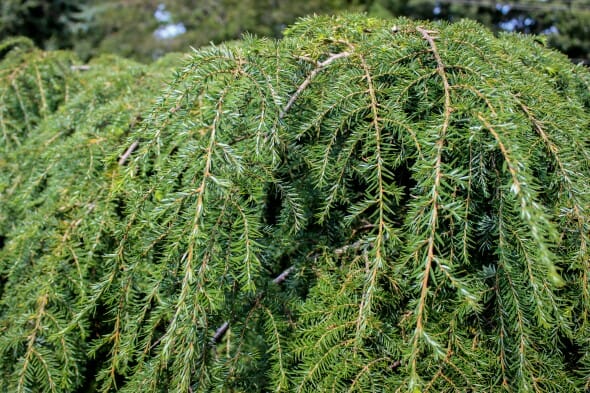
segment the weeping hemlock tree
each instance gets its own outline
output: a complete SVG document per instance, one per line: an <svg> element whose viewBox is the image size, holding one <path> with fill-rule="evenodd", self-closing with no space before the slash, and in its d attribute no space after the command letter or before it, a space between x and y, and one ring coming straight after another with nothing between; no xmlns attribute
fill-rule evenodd
<svg viewBox="0 0 590 393"><path fill-rule="evenodd" d="M439 392L444 391L585 391L590 385L590 257L588 252L590 195L590 73L526 37L510 35L495 36L474 23L432 24L399 19L387 22L358 16L301 20L279 41L246 38L240 44L195 50L160 95L172 59L147 67L112 58L100 58L83 73L67 53L46 53L5 43L1 72L0 240L0 392L22 392L359 391Z"/></svg>

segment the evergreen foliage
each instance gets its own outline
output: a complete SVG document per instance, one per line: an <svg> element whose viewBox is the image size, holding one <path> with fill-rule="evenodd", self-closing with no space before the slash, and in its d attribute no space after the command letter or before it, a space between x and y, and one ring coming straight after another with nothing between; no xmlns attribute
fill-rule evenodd
<svg viewBox="0 0 590 393"><path fill-rule="evenodd" d="M1 83L0 88L0 121L2 149L6 151L10 151L21 143L22 139L35 129L39 122L57 109L64 101L72 88L74 79L70 77L70 66L75 58L70 52L44 52L37 50L29 39L22 37L1 41L0 46L0 56L3 66L0 72Z"/></svg>
<svg viewBox="0 0 590 393"><path fill-rule="evenodd" d="M113 57L99 58L88 65L89 71L78 71L75 58L70 53L12 50L2 63L2 125L5 129L0 162L0 223L1 267L0 368L1 392L39 391L72 391L87 379L87 343L90 333L96 334L100 326L92 326L88 318L74 327L64 331L79 312L87 307L88 296L100 267L102 256L112 248L113 240L108 238L118 218L108 196L111 185L110 170L106 160L122 142L163 86L161 81L163 60L149 68Z"/></svg>
<svg viewBox="0 0 590 393"><path fill-rule="evenodd" d="M351 15L302 19L279 41L247 37L234 45L209 47L193 52L159 95L173 57L148 67L110 57L99 59L83 73L69 54L11 49L0 63L3 137L0 161L0 377L2 392L64 392L319 391L398 392L584 391L590 388L590 258L588 253L590 194L590 73L528 37L504 34L498 37L473 22L431 24L401 19L386 21Z"/></svg>

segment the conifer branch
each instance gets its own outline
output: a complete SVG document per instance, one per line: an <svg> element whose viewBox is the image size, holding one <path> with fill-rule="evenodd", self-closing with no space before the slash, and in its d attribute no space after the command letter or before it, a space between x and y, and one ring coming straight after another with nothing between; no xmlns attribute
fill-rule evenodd
<svg viewBox="0 0 590 393"><path fill-rule="evenodd" d="M280 119L284 118L294 104L297 99L300 95L307 87L311 82L316 75L329 65L336 60L350 56L353 52L346 51L335 54L331 54L326 60L320 62L316 62L316 66L310 73L297 89L291 96L287 103L282 110L279 115Z"/></svg>
<svg viewBox="0 0 590 393"><path fill-rule="evenodd" d="M449 87L452 89L462 89L470 91L485 102L486 104L493 116L497 116L497 112L493 105L488 97L472 86L465 84L455 84Z"/></svg>
<svg viewBox="0 0 590 393"><path fill-rule="evenodd" d="M511 175L513 183L513 187L511 188L515 194L519 194L522 189L521 183L518 177L517 168L511 157L510 153L500 137L498 133L490 123L479 113L477 116L478 118L491 133L498 144L498 146L507 164L508 169Z"/></svg>
<svg viewBox="0 0 590 393"><path fill-rule="evenodd" d="M47 303L48 303L48 294L46 293L37 298L37 308L34 320L34 325L32 330L28 336L27 349L23 359L23 364L20 369L17 389L18 393L26 391L26 380L29 376L29 368L34 357L38 358L42 363L43 361L42 356L36 351L35 347L37 344L37 337L41 332L42 324L42 320L45 316ZM48 373L48 381L51 391L54 391L55 385L50 373Z"/></svg>
<svg viewBox="0 0 590 393"><path fill-rule="evenodd" d="M563 182L566 183L569 194L568 197L574 201L572 208L575 217L578 222L581 233L583 233L583 225L584 219L581 212L576 192L572 187L572 185L569 173L559 155L559 149L551 140L545 131L542 124L532 113L529 107L517 98L516 98L522 110L524 111L528 118L532 123L539 136L540 136L547 147L547 149L559 167L561 177ZM582 243L586 240L582 238Z"/></svg>
<svg viewBox="0 0 590 393"><path fill-rule="evenodd" d="M526 354L528 346L528 342L525 331L526 321L523 312L524 307L521 303L519 296L519 292L510 273L509 260L504 251L506 243L503 219L504 220L502 205L499 212L498 228L499 238L499 243L502 248L499 260L499 270L496 274L496 279L495 288L498 293L497 298L501 313L510 316L515 313L516 315L516 328L518 336L517 343L517 350L521 360L518 364L519 368L518 374L522 377L526 377L526 371L524 367L527 362ZM500 280L502 274L505 279L508 286L508 294L506 295L502 294L503 285ZM509 306L504 304L507 295L512 297L511 302L514 306L514 311L510 313ZM500 348L503 358L507 357L506 353L511 353L513 349L507 348ZM507 330L505 334L511 334ZM504 382L509 383L506 378Z"/></svg>
<svg viewBox="0 0 590 393"><path fill-rule="evenodd" d="M382 267L384 255L382 255L385 229L385 205L387 201L385 199L385 189L383 169L384 161L382 154L382 130L380 122L377 98L373 81L369 67L364 57L360 55L361 64L364 72L364 78L367 83L372 121L372 127L375 133L374 139L375 145L375 164L377 180L377 201L378 216L377 231L375 248L375 256L370 268L370 272L366 280L363 297L360 303L357 320L356 329L356 338L360 343L361 333L365 327L366 321L370 312L373 294L376 289L377 274Z"/></svg>
<svg viewBox="0 0 590 393"><path fill-rule="evenodd" d="M334 356L333 352L335 352L343 349L354 343L355 339L347 339L337 343L332 347L327 349L324 353L320 354L320 359L306 372L301 381L298 387L296 392L298 393L306 391L305 387L308 381L313 381L312 377L313 378L316 373L320 373L325 366L324 362L327 362L329 358Z"/></svg>
<svg viewBox="0 0 590 393"><path fill-rule="evenodd" d="M425 317L426 298L428 293L428 287L432 266L436 258L435 251L435 244L436 232L438 223L440 186L442 175L442 156L444 144L448 127L450 123L451 111L452 111L450 93L451 88L445 70L445 66L441 58L434 40L431 34L435 32L418 27L417 29L428 43L431 48L432 53L436 60L437 66L436 71L440 77L443 83L444 99L444 119L442 124L440 133L435 145L436 151L436 156L434 166L434 183L432 189L432 194L430 200L431 206L431 216L429 220L430 232L427 242L427 253L421 285L420 297L418 301L415 329L412 346L414 351L418 351L418 343L419 339L423 334L423 325ZM417 365L418 357L414 352L411 361L411 367L413 376L417 374Z"/></svg>
<svg viewBox="0 0 590 393"><path fill-rule="evenodd" d="M375 359L368 363L364 365L360 372L355 376L350 385L348 392L354 392L357 385L361 379L361 377L370 372L371 367L381 362L385 362L390 363L390 369L395 370L402 363L398 360L391 363L391 359L387 357L381 357L376 359Z"/></svg>
<svg viewBox="0 0 590 393"><path fill-rule="evenodd" d="M36 80L37 86L39 90L39 94L41 101L40 115L43 117L47 116L48 112L48 106L47 101L45 95L46 95L45 90L43 86L43 83L39 69L37 65L34 66L36 76Z"/></svg>

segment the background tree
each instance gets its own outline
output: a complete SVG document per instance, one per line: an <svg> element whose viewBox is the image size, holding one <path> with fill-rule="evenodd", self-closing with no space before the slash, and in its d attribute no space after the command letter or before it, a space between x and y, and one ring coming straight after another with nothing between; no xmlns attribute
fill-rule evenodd
<svg viewBox="0 0 590 393"><path fill-rule="evenodd" d="M69 0L3 0L0 6L0 40L13 36L26 36L33 40L37 45L47 49L71 48L80 30L84 28L83 21L78 14L88 5L87 1Z"/></svg>
<svg viewBox="0 0 590 393"><path fill-rule="evenodd" d="M475 19L495 31L505 30L545 35L551 46L561 50L576 62L588 62L590 58L590 6L589 0L555 1L517 1L509 3L474 0L310 0L295 2L280 0L165 1L87 0L79 2L5 0L0 9L0 39L13 35L29 36L39 45L46 48L73 48L84 60L101 53L114 53L148 62L170 51L184 51L191 46L198 47L214 42L238 39L245 33L271 37L280 37L284 28L298 17L311 14L332 14L361 11L380 17L406 16L416 19L433 19L458 20L462 18Z"/></svg>
<svg viewBox="0 0 590 393"><path fill-rule="evenodd" d="M586 0L577 0L566 3L559 1L518 1L508 4L474 0L450 0L446 1L426 0L360 0L352 1L338 0L324 1L310 0L296 3L279 0L257 0L241 1L225 0L200 2L196 5L192 2L174 1L130 2L112 1L89 6L87 15L91 15L89 37L94 37L99 52L118 53L146 60L171 50L183 50L190 45L197 47L213 42L237 39L245 32L265 36L280 37L285 26L291 23L298 17L315 13L330 14L354 11L363 11L373 16L383 17L406 16L416 19L438 19L455 21L465 18L477 20L496 32L508 30L518 32L546 35L551 45L567 54L577 62L590 60L590 3ZM170 13L171 19L169 23L183 23L187 33L161 40L156 39L153 34L157 27L156 20L151 16L160 4Z"/></svg>
<svg viewBox="0 0 590 393"><path fill-rule="evenodd" d="M91 2L86 8L85 15L88 25L87 34L80 37L77 50L84 52L83 57L98 52L114 53L146 61L150 61L168 51L185 51L189 46L198 47L211 43L239 39L245 33L271 37L279 37L285 27L299 17L316 13L333 13L345 10L360 11L367 7L359 1L339 0L322 1L318 0L295 2L280 0L208 0L199 2L189 1L101 1ZM183 33L158 38L157 29L181 24ZM159 9L160 15L166 14L163 20L158 21L155 15Z"/></svg>
<svg viewBox="0 0 590 393"><path fill-rule="evenodd" d="M510 2L475 0L443 0L439 1L423 0L374 0L368 9L378 11L380 15L403 15L417 19L438 19L456 21L465 18L476 20L496 32L508 31L545 36L551 46L565 53L574 61L589 64L590 58L590 4L587 0L559 1L514 1Z"/></svg>

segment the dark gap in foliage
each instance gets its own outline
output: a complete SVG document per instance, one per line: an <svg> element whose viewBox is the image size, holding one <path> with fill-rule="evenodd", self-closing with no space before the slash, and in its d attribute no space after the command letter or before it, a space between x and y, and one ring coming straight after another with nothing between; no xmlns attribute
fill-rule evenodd
<svg viewBox="0 0 590 393"><path fill-rule="evenodd" d="M183 169L178 171L177 175L173 184L173 188L170 192L180 191L181 192L191 185L186 183L188 183L188 179L185 178L186 173L189 172L190 165L187 165L182 168ZM167 160L172 161L177 159L176 157L180 152L179 146L177 145L172 148L170 152L167 156ZM152 171L149 174L150 177L154 175Z"/></svg>
<svg viewBox="0 0 590 393"><path fill-rule="evenodd" d="M176 156L179 151L179 146L177 145L175 145L170 151L167 155L168 159L172 160Z"/></svg>
<svg viewBox="0 0 590 393"><path fill-rule="evenodd" d="M69 126L71 127L65 127L63 131L62 132L62 136L65 138L72 136L76 130L77 129L73 126Z"/></svg>
<svg viewBox="0 0 590 393"><path fill-rule="evenodd" d="M185 167L184 170L180 171L179 172L176 178L175 184L176 188L173 190L178 191L182 191L183 187L185 184L185 174L187 173L188 167Z"/></svg>
<svg viewBox="0 0 590 393"><path fill-rule="evenodd" d="M292 274L288 277L287 282L282 284L288 286L289 290L305 301L310 291L317 279L316 271L314 273L314 266L321 257L320 244L324 244L328 241L325 235L322 231L320 226L312 223L305 229L301 235L297 237L296 244L305 245L305 247L297 248L281 255L278 259L277 267L273 272L274 277L281 273L289 267L294 266L297 272L296 277Z"/></svg>
<svg viewBox="0 0 590 393"><path fill-rule="evenodd" d="M264 208L263 213L264 223L272 226L276 225L280 217L280 213L282 209L282 199L279 191L274 183L268 183L266 186L266 195Z"/></svg>
<svg viewBox="0 0 590 393"><path fill-rule="evenodd" d="M34 191L34 195L37 195L42 193L47 189L48 183L48 177L47 175L43 175L39 180L35 186ZM42 204L44 200L39 200L35 205L37 206Z"/></svg>
<svg viewBox="0 0 590 393"><path fill-rule="evenodd" d="M278 263L274 266L272 271L270 275L270 277L275 277L282 273L284 271L292 266L296 256L291 253L285 254L281 255L278 259Z"/></svg>
<svg viewBox="0 0 590 393"><path fill-rule="evenodd" d="M151 257L149 260L154 262L155 263L160 263L160 261L164 258L165 258L168 253L166 249L166 237L168 236L164 236L155 243L151 251Z"/></svg>
<svg viewBox="0 0 590 393"><path fill-rule="evenodd" d="M405 209L409 202L412 194L412 190L414 189L418 182L414 179L411 168L415 165L415 159L411 158L404 162L404 164L399 166L395 168L394 172L394 178L397 184L403 187L403 195L399 202L399 206ZM400 214L400 221L403 216L403 214Z"/></svg>
<svg viewBox="0 0 590 393"><path fill-rule="evenodd" d="M103 365L101 363L98 359L105 359L103 358L109 354L106 352L102 354L97 354L97 356L88 358L81 370L88 378L83 378L83 383L72 393L92 393L97 391L97 384L96 376Z"/></svg>
<svg viewBox="0 0 590 393"><path fill-rule="evenodd" d="M496 276L497 272L495 266L485 265L481 275L486 275L485 279L486 287L490 288L491 290L487 292L485 297L482 302L482 308L478 315L479 320L478 325L482 326L484 330L487 334L493 334L494 330L498 328L498 319L494 317L498 313L497 304L498 299L497 296L498 289L496 286ZM492 269L495 274L491 275Z"/></svg>
<svg viewBox="0 0 590 393"><path fill-rule="evenodd" d="M557 200L556 196L557 196L562 185L561 184L561 175L556 174L556 164L549 151L541 152L535 158L540 163L532 168L530 168L534 179L538 179L537 183L544 186L539 187L538 191L539 199L544 201L545 205L550 206Z"/></svg>
<svg viewBox="0 0 590 393"><path fill-rule="evenodd" d="M423 103L424 99L423 95L423 91L420 91L420 86L415 85L408 89L406 94L407 98L403 100L402 110L403 110L408 119L418 121L424 118L424 114Z"/></svg>
<svg viewBox="0 0 590 393"><path fill-rule="evenodd" d="M126 213L126 204L125 199L123 196L119 195L114 200L114 211L117 216L122 220L126 218L127 214Z"/></svg>
<svg viewBox="0 0 590 393"><path fill-rule="evenodd" d="M112 329L112 323L110 320L109 314L110 306L105 304L102 302L97 302L94 310L91 314L88 319L89 331L92 332L93 339L97 339L106 335L110 333ZM101 356L97 355L96 358L101 358ZM103 348L102 350L109 351Z"/></svg>
<svg viewBox="0 0 590 393"><path fill-rule="evenodd" d="M111 119L109 118L105 118L96 124L96 128L101 131L105 129L107 126L111 125Z"/></svg>
<svg viewBox="0 0 590 393"><path fill-rule="evenodd" d="M497 218L488 206L483 205L477 208L482 210L483 212L487 212L477 217L475 223L473 245L474 245L472 249L474 260L480 262L477 264L485 266L495 265L497 261L494 251L495 243L497 239Z"/></svg>
<svg viewBox="0 0 590 393"><path fill-rule="evenodd" d="M568 368L574 370L579 369L581 365L579 363L583 356L584 356L585 348L581 347L581 345L577 343L573 340L563 335L558 335L558 346L564 357L564 360Z"/></svg>
<svg viewBox="0 0 590 393"><path fill-rule="evenodd" d="M141 170L142 174L142 177L145 177L145 179L150 179L156 175L157 173L157 169L153 159L151 159L147 162L146 162L144 166L143 165Z"/></svg>
<svg viewBox="0 0 590 393"><path fill-rule="evenodd" d="M555 78L554 84L556 88L556 92L558 92L562 97L566 98L570 96L572 87L570 84L570 79L566 77L567 76L562 73L558 73L556 77ZM551 72L551 69L549 69L549 72Z"/></svg>

